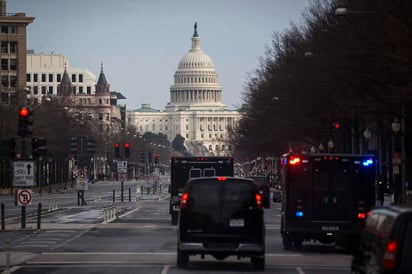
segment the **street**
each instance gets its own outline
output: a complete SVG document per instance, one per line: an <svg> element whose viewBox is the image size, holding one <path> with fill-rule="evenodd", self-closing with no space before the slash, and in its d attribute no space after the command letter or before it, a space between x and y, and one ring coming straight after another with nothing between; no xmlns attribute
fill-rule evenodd
<svg viewBox="0 0 412 274"><path fill-rule="evenodd" d="M120 182L99 182L91 185L85 195L87 206L77 206L76 193L73 189L60 193L34 195L32 206L28 206L28 210L40 201L45 202L49 199L56 199L59 208L47 213L42 217L41 229L36 229L36 218L27 218L27 229L21 229L18 221L13 224L7 223L6 230L1 231L0 244L0 263L2 271L9 267L12 273L71 273L75 272L88 273L116 273L120 270L124 273L184 273L189 271L176 269L176 227L171 225L168 209L169 198L166 186L156 193L136 193L136 189L141 190L142 181L124 182L125 195L123 203L116 194L114 206L116 211L115 218L110 219L105 215L108 207L113 201L113 189L120 192ZM316 244L304 244L300 251L284 251L279 231L280 225L280 203L272 203L271 208L265 211L266 229L266 269L261 273L345 273L349 270L351 255L335 251L333 246ZM207 256L203 259L199 257L191 258L189 272L198 272L207 271L211 273L223 272L228 273L254 272L249 259L231 257L221 262ZM131 187L132 198L129 202L128 191ZM166 177L160 182L166 184ZM6 262L10 255L10 263Z"/></svg>

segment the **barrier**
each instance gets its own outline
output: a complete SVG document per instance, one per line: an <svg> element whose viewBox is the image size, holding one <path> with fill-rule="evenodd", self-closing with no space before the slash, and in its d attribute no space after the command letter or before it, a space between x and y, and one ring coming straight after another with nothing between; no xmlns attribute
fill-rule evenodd
<svg viewBox="0 0 412 274"><path fill-rule="evenodd" d="M50 212L58 209L57 201L53 200L50 200L48 206L48 212Z"/></svg>
<svg viewBox="0 0 412 274"><path fill-rule="evenodd" d="M116 210L114 205L104 206L104 221L105 223L110 221L116 218Z"/></svg>

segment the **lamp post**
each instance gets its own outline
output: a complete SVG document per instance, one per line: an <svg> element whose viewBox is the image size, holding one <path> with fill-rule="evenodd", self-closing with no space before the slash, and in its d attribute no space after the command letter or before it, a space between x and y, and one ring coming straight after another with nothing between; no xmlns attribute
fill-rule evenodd
<svg viewBox="0 0 412 274"><path fill-rule="evenodd" d="M369 153L369 141L371 137L371 131L368 129L370 128L366 128L363 133L363 136L365 140L365 153Z"/></svg>
<svg viewBox="0 0 412 274"><path fill-rule="evenodd" d="M392 158L394 179L396 186L400 191L400 199L398 202L402 203L406 203L407 199L406 172L406 144L405 131L404 133L405 127L405 120L402 114L404 113L404 107L401 107L401 122L396 117L392 125L392 130L396 139L394 141L395 145L394 146L394 150ZM398 179L400 174L400 180Z"/></svg>

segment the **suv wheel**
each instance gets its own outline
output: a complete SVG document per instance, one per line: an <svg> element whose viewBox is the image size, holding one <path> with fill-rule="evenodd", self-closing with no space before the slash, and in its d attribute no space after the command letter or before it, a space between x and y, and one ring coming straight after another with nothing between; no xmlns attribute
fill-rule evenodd
<svg viewBox="0 0 412 274"><path fill-rule="evenodd" d="M263 255L261 256L255 257L251 257L251 262L253 265L254 269L259 270L264 270L265 266L265 256Z"/></svg>
<svg viewBox="0 0 412 274"><path fill-rule="evenodd" d="M179 248L177 251L177 267L180 268L187 268L189 263L189 256L187 252L181 251Z"/></svg>

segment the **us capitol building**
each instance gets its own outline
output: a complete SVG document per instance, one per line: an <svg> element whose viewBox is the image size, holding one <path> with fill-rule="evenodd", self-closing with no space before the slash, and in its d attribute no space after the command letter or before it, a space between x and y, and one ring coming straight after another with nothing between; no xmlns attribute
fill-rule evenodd
<svg viewBox="0 0 412 274"><path fill-rule="evenodd" d="M135 127L142 134L148 132L165 134L171 143L177 135L181 135L185 140L185 147L194 155L231 156L233 148L229 142L232 132L237 126L241 116L237 110L229 110L226 105L222 103L222 88L218 82L218 77L211 58L200 48L200 38L197 31L197 23L194 27L194 33L191 39L192 45L189 51L181 58L174 76L174 83L170 88L170 102L166 105L164 110L156 110L151 108L149 104L142 104L141 108L128 112L128 124Z"/></svg>

